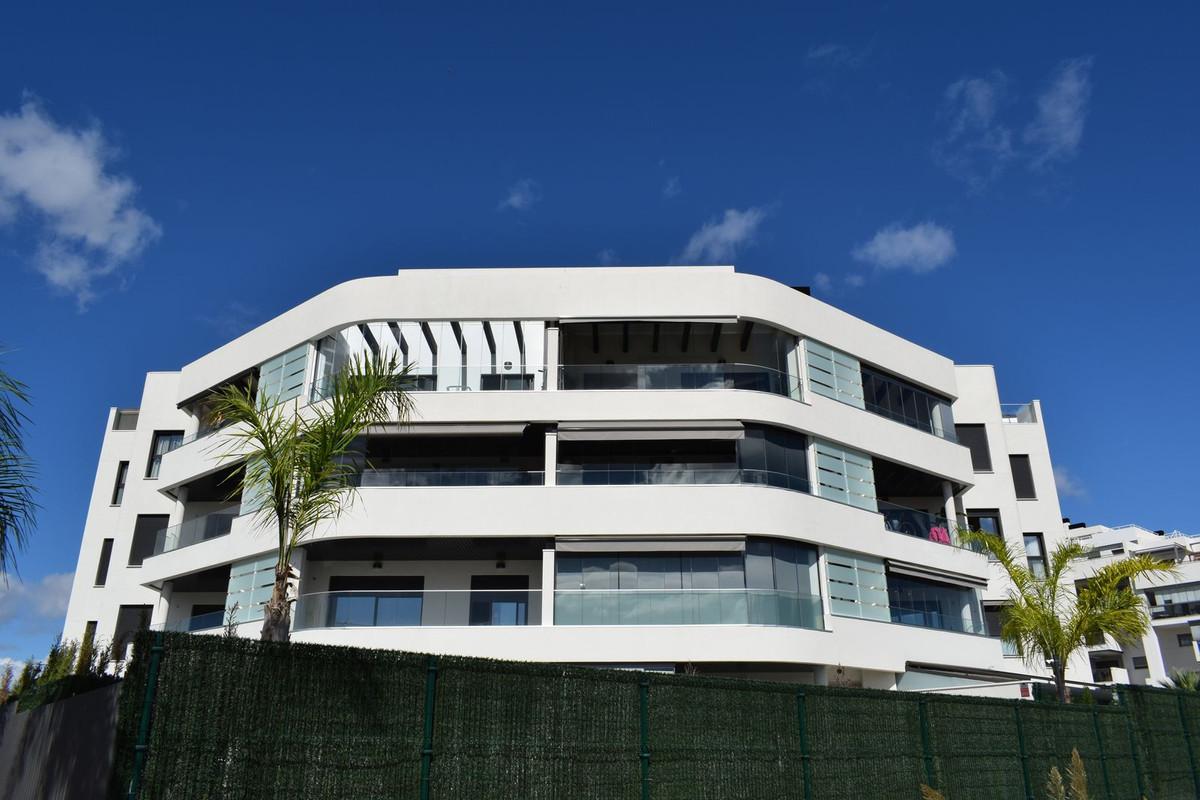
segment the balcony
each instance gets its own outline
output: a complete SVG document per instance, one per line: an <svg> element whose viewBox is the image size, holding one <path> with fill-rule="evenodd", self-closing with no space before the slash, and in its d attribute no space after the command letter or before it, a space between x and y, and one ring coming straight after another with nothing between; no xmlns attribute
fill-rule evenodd
<svg viewBox="0 0 1200 800"><path fill-rule="evenodd" d="M480 469L425 470L388 469L364 470L352 479L351 484L363 488L386 487L437 487L468 486L531 486L544 484L544 472L530 470Z"/></svg>
<svg viewBox="0 0 1200 800"><path fill-rule="evenodd" d="M688 590L643 590L639 589L597 590L560 590L555 591L555 625L576 626L611 625L765 625L804 628L819 630L823 628L822 604L819 596L772 590L738 589Z"/></svg>
<svg viewBox="0 0 1200 800"><path fill-rule="evenodd" d="M465 589L457 590L370 591L335 591L304 594L297 598L293 614L293 631L334 628L506 626L540 625L540 592L536 589Z"/></svg>
<svg viewBox="0 0 1200 800"><path fill-rule="evenodd" d="M184 632L188 633L209 632L223 629L226 621L224 610L203 613L173 622L160 623L149 626L152 630L162 630L170 632Z"/></svg>
<svg viewBox="0 0 1200 800"><path fill-rule="evenodd" d="M186 520L178 524L165 528L156 534L151 555L157 555L230 534L233 520L241 514L240 502L228 505L218 510Z"/></svg>
<svg viewBox="0 0 1200 800"><path fill-rule="evenodd" d="M953 525L944 517L881 500L876 502L880 513L883 517L885 530L921 539L977 552L983 552L979 545L966 542L960 539L957 525Z"/></svg>
<svg viewBox="0 0 1200 800"><path fill-rule="evenodd" d="M1194 600L1184 600L1156 605L1151 605L1150 614L1152 619L1159 619L1183 616L1200 615L1200 599Z"/></svg>
<svg viewBox="0 0 1200 800"><path fill-rule="evenodd" d="M907 625L983 636L987 636L984 623L973 611L969 603L944 598L935 593L903 592L900 597L889 600L889 609L892 622Z"/></svg>
<svg viewBox="0 0 1200 800"><path fill-rule="evenodd" d="M386 487L523 486L544 485L544 433L539 426L517 427L517 432L489 435L447 435L412 433L396 435L373 435L363 440L357 457L360 470L351 477L350 484L365 488Z"/></svg>
<svg viewBox="0 0 1200 800"><path fill-rule="evenodd" d="M744 485L767 486L808 493L812 489L807 478L786 473L757 469L746 469L731 465L711 465L703 466L667 464L587 464L587 465L562 465L557 472L557 484L565 486L596 485Z"/></svg>
<svg viewBox="0 0 1200 800"><path fill-rule="evenodd" d="M565 365L559 368L559 387L565 390L696 390L733 389L764 392L799 398L799 382L783 371L763 366L739 363L719 363L715 364L581 364Z"/></svg>
<svg viewBox="0 0 1200 800"><path fill-rule="evenodd" d="M863 399L865 410L949 441L957 441L950 401L920 389L907 382L876 369L863 366L861 370Z"/></svg>

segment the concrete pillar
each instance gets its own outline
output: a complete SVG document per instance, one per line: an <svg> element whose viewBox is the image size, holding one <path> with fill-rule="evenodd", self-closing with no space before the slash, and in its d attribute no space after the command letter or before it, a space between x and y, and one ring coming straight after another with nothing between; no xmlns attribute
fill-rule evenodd
<svg viewBox="0 0 1200 800"><path fill-rule="evenodd" d="M545 343L545 364L544 387L546 391L556 391L559 387L560 332L557 323L547 323Z"/></svg>
<svg viewBox="0 0 1200 800"><path fill-rule="evenodd" d="M942 487L944 506L943 513L947 520L950 529L953 530L957 518L953 485L950 481L942 481Z"/></svg>
<svg viewBox="0 0 1200 800"><path fill-rule="evenodd" d="M1157 629L1151 626L1149 631L1142 641L1143 649L1146 658L1149 677L1147 683L1151 685L1156 685L1168 678L1163 659L1162 651Z"/></svg>
<svg viewBox="0 0 1200 800"><path fill-rule="evenodd" d="M557 429L548 429L545 434L544 461L544 482L546 486L555 486L557 483L556 479L557 467Z"/></svg>
<svg viewBox="0 0 1200 800"><path fill-rule="evenodd" d="M171 601L173 594L173 581L164 581L157 600L152 611L150 625L155 626L161 625L165 627L169 617L170 611Z"/></svg>
<svg viewBox="0 0 1200 800"><path fill-rule="evenodd" d="M555 551L553 547L542 549L541 603L541 625L551 627L554 623L554 591L556 583L555 558Z"/></svg>

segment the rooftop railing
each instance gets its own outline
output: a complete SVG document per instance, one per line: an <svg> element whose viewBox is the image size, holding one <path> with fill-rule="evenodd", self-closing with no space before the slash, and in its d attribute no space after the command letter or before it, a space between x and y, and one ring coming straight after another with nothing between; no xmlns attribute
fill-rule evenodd
<svg viewBox="0 0 1200 800"><path fill-rule="evenodd" d="M1000 404L1002 421L1006 423L1021 424L1034 424L1039 422L1035 405L1031 402L1023 404Z"/></svg>
<svg viewBox="0 0 1200 800"><path fill-rule="evenodd" d="M580 364L559 366L560 388L566 390L679 390L734 389L766 392L796 398L800 398L800 385L797 379L780 370L753 364L719 363L711 364L698 363L694 364Z"/></svg>
<svg viewBox="0 0 1200 800"><path fill-rule="evenodd" d="M611 625L767 625L819 629L824 628L820 596L772 590L730 588L726 589L660 590L645 589L597 590L556 590L554 624L568 626Z"/></svg>
<svg viewBox="0 0 1200 800"><path fill-rule="evenodd" d="M766 470L740 468L736 466L706 465L702 466L661 464L604 464L566 465L560 464L557 474L558 485L744 485L767 486L809 493L810 485L807 477Z"/></svg>

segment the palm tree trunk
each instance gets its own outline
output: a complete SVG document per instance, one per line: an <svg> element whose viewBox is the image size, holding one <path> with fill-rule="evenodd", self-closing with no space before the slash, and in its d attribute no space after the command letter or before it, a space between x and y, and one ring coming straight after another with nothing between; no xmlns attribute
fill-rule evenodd
<svg viewBox="0 0 1200 800"><path fill-rule="evenodd" d="M1057 661L1053 669L1055 683L1059 702L1064 704L1070 702L1070 696L1067 689L1065 678L1065 666L1060 666Z"/></svg>
<svg viewBox="0 0 1200 800"><path fill-rule="evenodd" d="M289 564L284 564L276 567L275 580L271 597L264 609L264 621L260 637L262 641L285 642L289 641L290 635L290 606L287 599L287 585Z"/></svg>

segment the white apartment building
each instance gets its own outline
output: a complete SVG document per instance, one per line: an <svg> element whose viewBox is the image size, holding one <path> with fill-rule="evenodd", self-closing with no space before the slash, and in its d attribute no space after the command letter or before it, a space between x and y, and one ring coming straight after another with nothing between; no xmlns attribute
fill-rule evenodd
<svg viewBox="0 0 1200 800"><path fill-rule="evenodd" d="M658 669L883 688L950 689L1012 695L1032 669L1005 652L995 634L995 611L1005 592L994 564L957 542L957 526L992 528L1025 547L1035 566L1064 533L1040 405L1001 406L993 368L955 363L781 283L722 267L407 270L339 284L174 372L149 372L139 409L110 409L63 636L126 640L141 625L214 631L231 621L242 635L257 636L272 577L275 542L236 492L241 468L224 432L206 425L206 398L225 383L243 382L303 415L347 358L356 353L392 354L409 367L415 412L409 424L385 426L364 436L357 494L341 518L308 537L295 560L293 640L501 658ZM1090 680L1086 656L1068 674L1073 680Z"/></svg>
<svg viewBox="0 0 1200 800"><path fill-rule="evenodd" d="M1200 651L1196 643L1200 638L1200 538L1176 532L1152 531L1133 524L1111 527L1065 521L1067 536L1082 545L1089 554L1076 571L1078 581L1084 581L1100 567L1129 556L1142 554L1173 563L1175 575L1159 575L1135 581L1133 588L1143 598L1151 623L1149 631L1138 644L1123 646L1109 637L1088 647L1092 680L1097 683L1129 683L1137 685L1161 685L1174 672L1200 672Z"/></svg>

